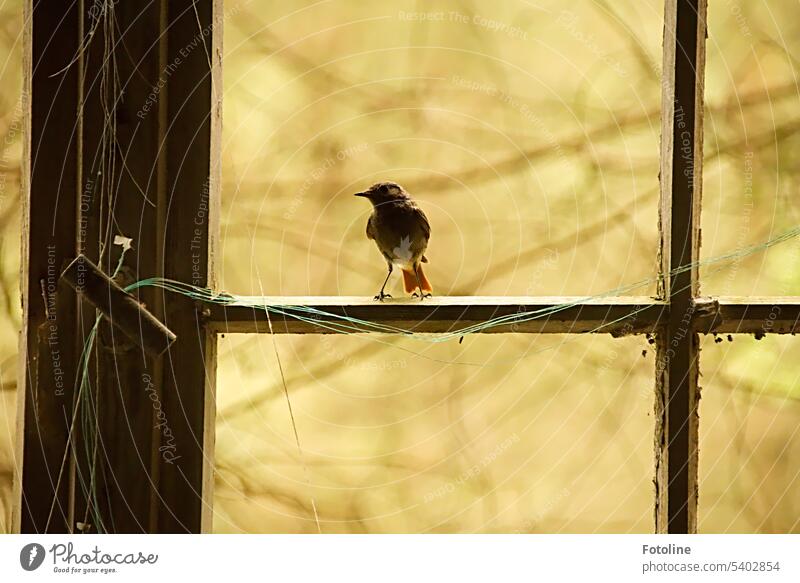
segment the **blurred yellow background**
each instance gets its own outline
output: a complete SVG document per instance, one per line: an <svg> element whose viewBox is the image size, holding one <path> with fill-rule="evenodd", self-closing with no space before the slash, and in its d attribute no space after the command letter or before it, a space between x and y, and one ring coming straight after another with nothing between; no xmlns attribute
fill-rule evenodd
<svg viewBox="0 0 800 583"><path fill-rule="evenodd" d="M439 295L594 295L655 276L656 260L663 8L659 0L500 2L481 0L417 2L227 0L224 17L224 107L221 287L234 293L262 295L374 295L382 282L386 265L363 231L370 207L352 194L379 180L396 180L408 189L427 213L433 228L426 271ZM460 344L380 336L277 337L304 455L298 454L270 337L228 335L220 339L214 529L219 532L316 532L312 498L324 532L648 532L653 530L653 350L645 338L508 335L469 336ZM779 0L721 0L710 3L707 65L702 257L708 258L772 238L798 224L800 22L795 5ZM800 532L800 344L793 338L736 336L719 344L704 338L702 360L700 531L705 532ZM0 397L0 531L10 528L19 307L19 183L22 2L0 3ZM702 272L702 292L716 295L800 295L800 240ZM398 276L387 290L401 296ZM634 293L654 294L652 283Z"/></svg>

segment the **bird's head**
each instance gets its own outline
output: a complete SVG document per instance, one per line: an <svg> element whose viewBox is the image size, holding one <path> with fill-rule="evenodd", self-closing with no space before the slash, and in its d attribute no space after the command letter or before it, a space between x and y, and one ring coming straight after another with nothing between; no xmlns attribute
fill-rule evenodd
<svg viewBox="0 0 800 583"><path fill-rule="evenodd" d="M392 182L381 182L373 185L365 191L357 193L354 195L369 199L372 204L376 205L388 203L398 200L404 200L409 198L408 193L399 184Z"/></svg>

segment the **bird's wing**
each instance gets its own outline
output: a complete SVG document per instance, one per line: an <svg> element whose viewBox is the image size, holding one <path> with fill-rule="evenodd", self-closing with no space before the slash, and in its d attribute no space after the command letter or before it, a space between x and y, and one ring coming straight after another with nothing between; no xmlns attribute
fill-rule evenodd
<svg viewBox="0 0 800 583"><path fill-rule="evenodd" d="M415 205L414 204L413 210L415 215L419 221L420 226L426 239L430 239L431 228L428 220L422 209Z"/></svg>

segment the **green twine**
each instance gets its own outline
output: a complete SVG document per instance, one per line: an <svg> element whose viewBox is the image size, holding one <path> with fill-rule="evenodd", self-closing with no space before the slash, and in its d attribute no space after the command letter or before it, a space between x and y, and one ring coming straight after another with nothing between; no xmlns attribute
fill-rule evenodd
<svg viewBox="0 0 800 583"><path fill-rule="evenodd" d="M90 356L96 339L99 326L102 317L98 312L85 343L79 360L80 380L76 402L80 405L81 419L81 425L85 458L91 460L88 482L80 471L76 472L83 492L87 499L87 515L84 522L91 518L91 523L99 534L107 532L100 510L97 492L97 459L99 443L99 437L97 423L98 416L96 403L93 396L89 372ZM128 248L124 247L111 278L116 277L122 267ZM85 438L90 435L90 439Z"/></svg>
<svg viewBox="0 0 800 583"><path fill-rule="evenodd" d="M144 287L154 287L185 296L198 301L226 306L236 305L263 310L272 315L292 318L335 333L349 334L366 333L378 333L406 335L431 343L442 343L470 334L480 333L503 325L518 324L538 319L543 319L570 308L581 305L589 301L628 294L658 281L659 276L648 278L595 295L579 297L570 301L546 307L497 317L449 332L433 335L416 333L412 330L356 318L345 314L336 314L308 306L296 305L268 305L263 296L244 296L220 292L165 278L149 278L137 281L124 289L129 292ZM684 265L669 271L672 276L686 272L693 269L739 259L759 252L794 238L800 235L799 226L763 243L741 248L725 254ZM619 320L603 324L591 331L595 332ZM634 310L631 315L648 308L646 306L638 310Z"/></svg>
<svg viewBox="0 0 800 583"><path fill-rule="evenodd" d="M659 281L658 275L594 295L580 297L571 301L543 308L501 316L445 333L432 335L416 333L412 330L333 313L307 306L297 305L268 305L264 296L247 296L218 292L171 279L154 277L141 280L127 286L124 291L130 292L146 287L155 287L199 301L226 306L243 306L263 310L268 314L292 318L335 333L352 334L373 332L404 335L432 343L446 342L470 334L480 333L502 325L517 324L548 317L561 311L595 300L626 294ZM79 471L78 476L89 503L87 510L99 534L107 531L98 504L96 472L98 439L96 405L92 396L88 370L91 350L94 346L101 317L99 313L84 345L79 364L81 374L77 400L81 405L81 419L83 434L92 436L91 442L84 440L85 454L91 461L88 485ZM800 235L799 226L763 243L740 248L722 255L681 266L670 271L673 276L698 268L736 260L763 251ZM648 308L644 306L618 319L602 324L590 332L597 332L607 326L617 323ZM486 366L486 363L446 362L402 348L424 358L448 364L463 364L473 366ZM122 266L127 249L124 248L112 277L116 277ZM534 352L534 354L553 348L548 346Z"/></svg>

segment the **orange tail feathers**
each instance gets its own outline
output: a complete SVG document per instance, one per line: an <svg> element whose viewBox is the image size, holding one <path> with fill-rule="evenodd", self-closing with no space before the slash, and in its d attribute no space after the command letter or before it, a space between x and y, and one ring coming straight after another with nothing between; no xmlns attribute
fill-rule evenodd
<svg viewBox="0 0 800 583"><path fill-rule="evenodd" d="M417 275L411 270L402 269L405 292L408 293L412 293L418 288ZM421 291L424 293L432 293L432 286L425 275L421 263L417 268L417 273L419 277L419 283L421 286Z"/></svg>

